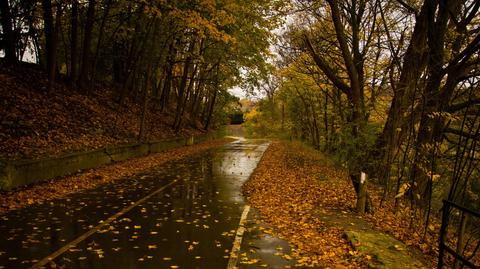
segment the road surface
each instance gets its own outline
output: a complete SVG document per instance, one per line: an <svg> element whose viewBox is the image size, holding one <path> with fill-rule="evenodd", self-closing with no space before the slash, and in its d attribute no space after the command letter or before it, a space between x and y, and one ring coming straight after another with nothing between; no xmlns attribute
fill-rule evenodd
<svg viewBox="0 0 480 269"><path fill-rule="evenodd" d="M288 263L273 254L280 244L289 247L281 240L259 235L255 232L255 211L247 206L241 193L241 187L256 167L268 145L266 141L240 139L221 148L212 150L177 161L168 163L133 177L107 184L95 189L74 194L64 198L14 211L0 217L0 268L173 268L224 268L236 266L243 268L254 268L258 267L283 268Z"/></svg>

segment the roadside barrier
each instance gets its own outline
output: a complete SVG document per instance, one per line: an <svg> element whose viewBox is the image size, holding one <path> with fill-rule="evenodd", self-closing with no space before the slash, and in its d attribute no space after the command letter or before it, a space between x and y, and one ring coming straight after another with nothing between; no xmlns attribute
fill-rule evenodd
<svg viewBox="0 0 480 269"><path fill-rule="evenodd" d="M104 165L150 154L162 152L171 149L200 143L209 140L219 138L224 136L224 131L220 130L202 135L154 141L109 147L84 152L72 153L54 157L32 160L26 160L4 161L0 160L0 190L10 190L14 188L31 184L78 172L81 170L95 168Z"/></svg>

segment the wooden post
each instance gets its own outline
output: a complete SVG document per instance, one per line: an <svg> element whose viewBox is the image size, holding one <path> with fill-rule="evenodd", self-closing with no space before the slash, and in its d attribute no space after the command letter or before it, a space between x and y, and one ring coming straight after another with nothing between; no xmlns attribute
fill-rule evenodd
<svg viewBox="0 0 480 269"><path fill-rule="evenodd" d="M359 187L358 192L358 194L356 208L359 213L365 213L366 207L367 198L366 191L367 175L363 172L361 172L360 179L358 187Z"/></svg>

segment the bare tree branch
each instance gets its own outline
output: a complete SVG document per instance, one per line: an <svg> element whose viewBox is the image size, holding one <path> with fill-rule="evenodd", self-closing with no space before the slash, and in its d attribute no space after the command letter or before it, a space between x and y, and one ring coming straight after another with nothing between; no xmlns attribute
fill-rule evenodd
<svg viewBox="0 0 480 269"><path fill-rule="evenodd" d="M446 110L446 111L451 113L454 112L461 110L465 108L467 108L473 105L480 104L480 97L479 99L475 99L471 100L461 103L453 104L449 106Z"/></svg>
<svg viewBox="0 0 480 269"><path fill-rule="evenodd" d="M466 46L464 50L457 55L444 70L445 74L451 71L452 69L456 69L467 61L472 55L480 50L480 34L476 34L478 35Z"/></svg>
<svg viewBox="0 0 480 269"><path fill-rule="evenodd" d="M304 36L304 40L307 47L310 53L318 67L323 71L328 78L330 80L331 80L335 87L336 87L344 93L348 95L350 94L350 87L337 76L334 71L318 54L313 47L310 40L306 34Z"/></svg>
<svg viewBox="0 0 480 269"><path fill-rule="evenodd" d="M418 10L417 10L413 7L406 3L405 1L401 0L395 0L408 11L416 16L418 15Z"/></svg>
<svg viewBox="0 0 480 269"><path fill-rule="evenodd" d="M467 138L469 138L475 140L480 140L480 135L476 134L474 134L468 133L464 131L451 128L447 128L443 131L446 133L454 134L460 136Z"/></svg>

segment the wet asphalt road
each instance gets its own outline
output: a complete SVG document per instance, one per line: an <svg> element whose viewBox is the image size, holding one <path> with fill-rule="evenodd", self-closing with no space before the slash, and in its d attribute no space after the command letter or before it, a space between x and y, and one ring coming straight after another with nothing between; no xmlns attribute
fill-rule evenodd
<svg viewBox="0 0 480 269"><path fill-rule="evenodd" d="M245 200L241 194L241 187L253 171L268 146L268 142L241 139L223 147L177 161L168 163L145 173L91 190L71 195L65 198L11 212L0 217L0 268L31 268L62 247L64 251L42 268L117 268L226 268ZM252 245L256 237L251 235L246 235L247 239L242 245ZM112 217L130 207L132 209L120 216ZM69 246L71 241L79 238L78 244ZM104 224L110 218L111 223Z"/></svg>

